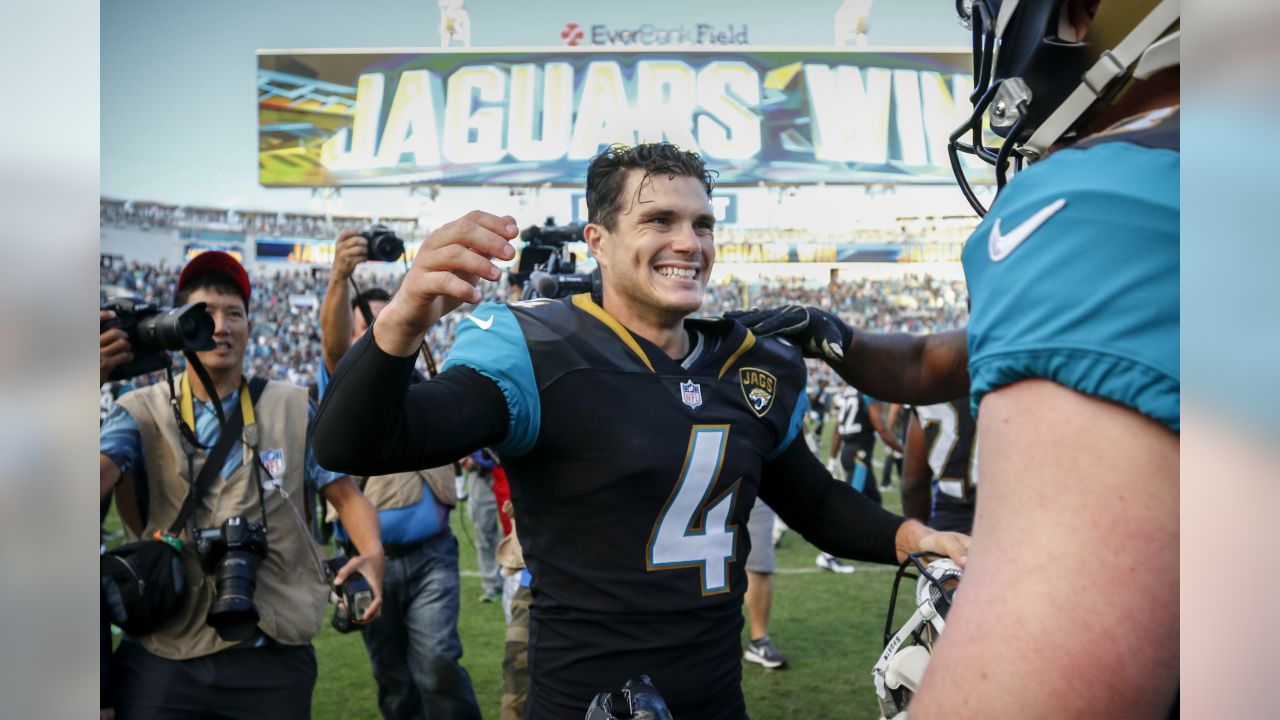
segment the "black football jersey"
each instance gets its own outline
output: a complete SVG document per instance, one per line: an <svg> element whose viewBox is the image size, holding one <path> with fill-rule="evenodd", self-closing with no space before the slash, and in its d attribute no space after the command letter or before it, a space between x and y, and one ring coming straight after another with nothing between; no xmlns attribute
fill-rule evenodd
<svg viewBox="0 0 1280 720"><path fill-rule="evenodd" d="M944 403L914 407L925 435L929 464L934 476L933 487L933 507L929 525L937 529L970 533L972 528L978 471L978 465L976 424L970 412L968 397Z"/></svg>
<svg viewBox="0 0 1280 720"><path fill-rule="evenodd" d="M807 404L804 391L806 372L799 350L781 341L757 338L734 320L688 320L695 347L685 361L674 361L653 344L627 330L585 294L562 300L543 299L503 305L482 305L462 321L447 365L464 364L495 380L507 399L511 426L498 450L509 475L519 537L532 578L529 718L580 719L596 693L619 689L627 679L649 674L676 718L741 718L745 714L740 687L741 602L747 584L743 566L750 548L747 523L766 460L780 453L798 436Z"/></svg>
<svg viewBox="0 0 1280 720"><path fill-rule="evenodd" d="M836 431L840 435L843 444L866 450L868 455L874 446L876 436L874 427L870 422L869 407L870 403L875 403L874 399L851 386L846 386L836 398L835 407L838 424Z"/></svg>

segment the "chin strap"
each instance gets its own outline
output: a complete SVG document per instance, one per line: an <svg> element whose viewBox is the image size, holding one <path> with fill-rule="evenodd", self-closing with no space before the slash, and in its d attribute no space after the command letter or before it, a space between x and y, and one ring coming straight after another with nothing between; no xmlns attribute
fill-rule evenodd
<svg viewBox="0 0 1280 720"><path fill-rule="evenodd" d="M1171 35L1172 41L1160 38L1180 17L1179 0L1164 0L1114 48L1104 52L1098 60L1082 77L1082 81L1067 99L1036 130L1027 142L1017 150L1032 162L1040 157L1105 93L1112 82L1127 75L1136 64L1145 74L1137 77L1147 77L1155 72L1178 63L1178 32Z"/></svg>

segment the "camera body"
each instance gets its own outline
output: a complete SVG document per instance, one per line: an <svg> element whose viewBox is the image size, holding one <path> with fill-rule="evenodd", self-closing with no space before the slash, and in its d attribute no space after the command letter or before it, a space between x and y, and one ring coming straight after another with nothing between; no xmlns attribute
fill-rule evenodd
<svg viewBox="0 0 1280 720"><path fill-rule="evenodd" d="M544 298L558 298L585 292L591 293L598 301L601 293L600 276L598 269L590 273L577 272L576 257L566 248L570 242L584 242L584 225L576 224L558 226L550 216L542 227L532 226L521 231L521 239L525 242L516 271L510 274L509 282L522 287L522 299Z"/></svg>
<svg viewBox="0 0 1280 720"><path fill-rule="evenodd" d="M373 600L372 588L365 577L357 571L350 574L343 584L335 587L335 592L341 596L343 603L336 606L331 622L332 627L340 633L349 633L360 629L355 619L362 618ZM329 569L335 575L350 559L341 555L328 561Z"/></svg>
<svg viewBox="0 0 1280 720"><path fill-rule="evenodd" d="M135 298L116 298L100 309L114 311L115 317L100 323L100 332L117 326L125 331L134 356L133 360L115 368L109 376L109 380L122 380L169 367L170 361L167 351L200 351L214 348L214 321L207 311L205 303L194 303L171 309L162 308Z"/></svg>
<svg viewBox="0 0 1280 720"><path fill-rule="evenodd" d="M393 262L405 254L405 243L390 229L386 225L374 224L359 235L368 241L368 259L374 261Z"/></svg>
<svg viewBox="0 0 1280 720"><path fill-rule="evenodd" d="M226 519L221 526L195 530L195 543L201 566L205 573L215 577L216 594L207 615L207 621L225 640L238 641L250 638L256 628L259 616L253 604L253 596L256 585L258 565L266 558L268 549L266 530L262 525L247 521L242 515Z"/></svg>

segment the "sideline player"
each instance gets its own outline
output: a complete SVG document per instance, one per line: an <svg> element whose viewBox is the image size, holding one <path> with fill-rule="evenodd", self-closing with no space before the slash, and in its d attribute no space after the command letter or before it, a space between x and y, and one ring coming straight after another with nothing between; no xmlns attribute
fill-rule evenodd
<svg viewBox="0 0 1280 720"><path fill-rule="evenodd" d="M501 276L489 258L511 259L518 230L511 218L477 212L441 227L425 241L396 296L340 365L321 410L315 437L324 465L364 473L430 465L489 445L497 449L509 476L518 532L532 580L528 718L579 720L593 697L643 673L651 676L676 718L745 718L740 686L743 564L750 548L746 525L757 494L812 543L842 556L887 563L901 561L910 550L931 549L963 559L967 539L890 515L829 475L799 436L805 411L805 367L796 348L774 340L760 340L735 321L685 319L699 308L715 256L710 177L698 155L664 143L608 149L588 169L586 241L602 272L603 295L480 306L464 319L442 375L410 388L413 351L428 327L447 311L481 298L475 282ZM919 367L920 357L913 353L887 352L886 367Z"/></svg>
<svg viewBox="0 0 1280 720"><path fill-rule="evenodd" d="M902 483L902 500L903 514L921 521L936 529L972 533L977 486L976 424L970 411L969 399L965 397L951 402L912 407L908 412L908 423Z"/></svg>

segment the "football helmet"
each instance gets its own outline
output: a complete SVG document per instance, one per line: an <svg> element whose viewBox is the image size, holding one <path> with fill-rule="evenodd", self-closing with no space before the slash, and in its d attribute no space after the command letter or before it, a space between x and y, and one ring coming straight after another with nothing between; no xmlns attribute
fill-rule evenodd
<svg viewBox="0 0 1280 720"><path fill-rule="evenodd" d="M987 214L964 173L958 153L969 153L995 166L997 193L1006 184L1011 159L1016 169L1043 156L1058 140L1071 137L1094 109L1114 103L1142 79L1179 64L1180 0L955 0L961 22L972 31L974 63L973 113L951 134L948 148L951 165L964 195L980 216ZM1094 13L1083 39L1078 37L1073 15ZM1002 139L994 148L984 144L983 117L988 117L991 131Z"/></svg>
<svg viewBox="0 0 1280 720"><path fill-rule="evenodd" d="M882 718L886 720L904 715L911 697L918 688L928 664L935 643L945 627L945 618L954 600L954 595L963 573L962 569L948 558L934 559L925 566L926 559L938 557L929 553L917 553L909 556L899 569L895 577L884 634L885 649L872 670L873 679ZM894 634L893 629L900 583L905 579L916 579L915 610L906 623Z"/></svg>

